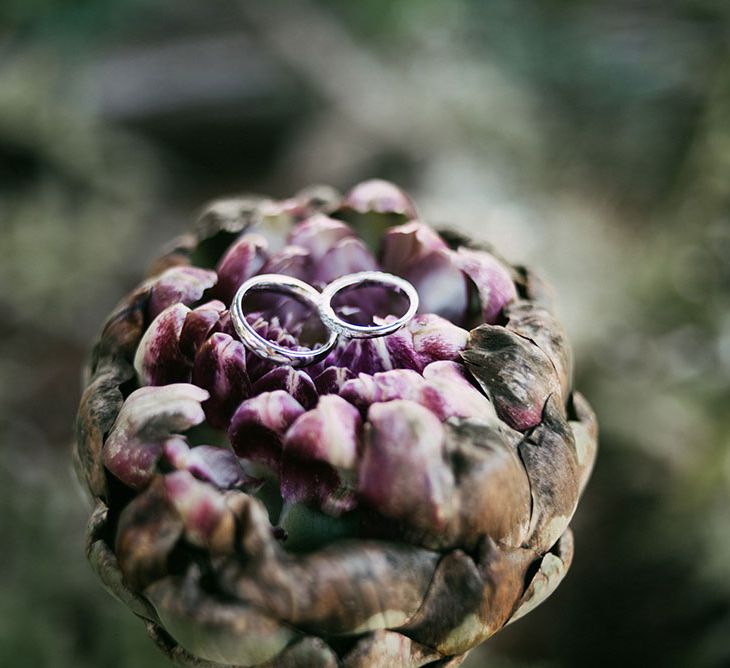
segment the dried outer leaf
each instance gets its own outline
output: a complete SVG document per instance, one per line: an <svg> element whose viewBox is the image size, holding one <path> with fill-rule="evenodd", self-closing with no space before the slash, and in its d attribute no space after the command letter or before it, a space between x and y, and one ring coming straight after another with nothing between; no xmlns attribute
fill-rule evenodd
<svg viewBox="0 0 730 668"><path fill-rule="evenodd" d="M278 550L267 559L248 566L233 558L221 568L219 582L224 592L246 603L266 611L294 626L321 634L355 634L377 629L395 627L406 623L420 607L439 559L438 553L414 546L390 542L358 540L342 540L313 552L301 555L287 554Z"/></svg>
<svg viewBox="0 0 730 668"><path fill-rule="evenodd" d="M484 639L484 626L479 614L482 603L484 585L479 570L473 560L461 550L453 550L440 560L422 607L410 622L403 630L411 637L426 645L433 647L443 656L465 651Z"/></svg>
<svg viewBox="0 0 730 668"><path fill-rule="evenodd" d="M522 594L524 587L524 574L534 555L531 550L499 548L489 537L482 540L476 561L460 550L451 551L442 558L435 573L422 607L409 623L399 630L420 642L439 651L444 656L464 653L493 634L502 627Z"/></svg>
<svg viewBox="0 0 730 668"><path fill-rule="evenodd" d="M506 624L510 624L530 612L543 602L553 593L564 577L572 562L574 547L572 530L568 529L561 537L555 546L541 558L538 569L526 589L514 613Z"/></svg>
<svg viewBox="0 0 730 668"><path fill-rule="evenodd" d="M596 415L583 395L577 392L572 395L572 410L576 419L571 419L569 424L573 432L579 474L579 486L581 494L589 479L595 461L598 445L598 425Z"/></svg>
<svg viewBox="0 0 730 668"><path fill-rule="evenodd" d="M169 555L183 534L184 528L183 521L167 497L163 476L158 476L147 489L130 502L120 514L114 551L125 580L133 590L140 591L148 584L167 575Z"/></svg>
<svg viewBox="0 0 730 668"><path fill-rule="evenodd" d="M525 431L540 424L544 405L550 395L562 396L560 383L552 363L538 347L526 339L499 326L481 325L470 332L468 345L461 355L469 370L493 403L501 419L514 429Z"/></svg>
<svg viewBox="0 0 730 668"><path fill-rule="evenodd" d="M520 300L510 305L506 308L507 323L506 328L529 340L542 350L550 360L554 367L560 382L563 398L568 396L572 383L573 365L572 352L564 328L553 314L544 307L529 301Z"/></svg>
<svg viewBox="0 0 730 668"><path fill-rule="evenodd" d="M531 501L530 483L515 446L521 435L496 423L487 424L477 419L449 420L445 425L446 449L456 482L453 499L454 511L442 536L451 546L458 545L473 550L484 535L488 535L497 543L506 547L518 547L524 543L530 527Z"/></svg>
<svg viewBox="0 0 730 668"><path fill-rule="evenodd" d="M294 199L307 209L302 217L303 218L316 212L328 213L335 210L342 200L342 194L335 188L326 184L313 184L303 188L297 192Z"/></svg>
<svg viewBox="0 0 730 668"><path fill-rule="evenodd" d="M544 280L541 275L530 268L523 266L513 266L514 278L520 296L549 311L553 310L555 298L553 289Z"/></svg>
<svg viewBox="0 0 730 668"><path fill-rule="evenodd" d="M527 544L539 553L545 553L565 531L577 505L580 486L580 474L573 431L564 417L557 399L552 395L546 403L542 422L517 446L530 482L532 501L532 514Z"/></svg>
<svg viewBox="0 0 730 668"><path fill-rule="evenodd" d="M173 638L190 653L205 660L220 664L239 666L256 666L274 658L290 643L298 637L298 633L256 607L237 602L227 602L206 593L200 581L200 575L195 567L190 567L185 577L171 576L158 580L147 587L144 593L154 607L161 622Z"/></svg>
<svg viewBox="0 0 730 668"><path fill-rule="evenodd" d="M469 653L468 651L463 654L451 657L442 659L431 664L429 664L429 668L456 668L462 664L466 659Z"/></svg>
<svg viewBox="0 0 730 668"><path fill-rule="evenodd" d="M262 197L249 196L248 197L223 198L212 201L200 213L196 226L199 238L203 239L211 237L222 231L230 233L242 233L261 218L260 207L266 200Z"/></svg>
<svg viewBox="0 0 730 668"><path fill-rule="evenodd" d="M174 238L163 246L160 256L154 260L148 269L146 276L149 278L154 278L172 267L187 266L191 264L191 255L195 249L199 241L197 235L190 233L186 233Z"/></svg>
<svg viewBox="0 0 730 668"><path fill-rule="evenodd" d="M261 664L257 664L255 668L339 668L340 665L336 653L321 639L314 636L305 636L300 639L294 641L272 659ZM152 622L146 622L147 633L172 663L183 668L243 668L240 664L234 665L208 661L195 656L186 650L158 625Z"/></svg>
<svg viewBox="0 0 730 668"><path fill-rule="evenodd" d="M393 668L419 668L426 665L432 666L432 662L443 657L431 648L421 645L410 638L397 632L380 629L364 635L355 646L345 657L342 662L343 668L372 668L378 666Z"/></svg>
<svg viewBox="0 0 730 668"><path fill-rule="evenodd" d="M186 650L180 645L159 625L159 622L146 621L145 626L147 633L150 638L173 665L182 668L241 668L240 666L226 665L215 662L208 661L195 656Z"/></svg>
<svg viewBox="0 0 730 668"><path fill-rule="evenodd" d="M495 544L489 537L485 537L481 545L476 562L484 585L480 615L484 624L485 634L483 639L488 638L502 628L515 608L524 591L526 573L535 559L535 550L527 548L503 548Z"/></svg>
<svg viewBox="0 0 730 668"><path fill-rule="evenodd" d="M145 329L146 309L153 280L148 280L143 283L123 299L115 308L107 319L104 326L99 339L93 350L90 368L92 374L102 359L109 358L115 359L120 358L131 362Z"/></svg>
<svg viewBox="0 0 730 668"><path fill-rule="evenodd" d="M121 359L115 363L107 359L99 366L82 396L75 424L76 438L75 456L77 473L80 480L84 481L91 494L98 498L107 498L108 494L106 475L103 467L102 452L104 438L114 422L123 403L123 398L119 386L134 376L133 368Z"/></svg>
<svg viewBox="0 0 730 668"><path fill-rule="evenodd" d="M87 524L85 545L86 557L107 591L139 616L148 619L155 619L155 614L148 602L142 597L130 590L121 572L116 555L103 537L107 527L109 511L105 504L99 500Z"/></svg>
<svg viewBox="0 0 730 668"><path fill-rule="evenodd" d="M313 636L306 636L291 644L278 656L260 667L263 668L338 668L340 664L334 651L320 638Z"/></svg>

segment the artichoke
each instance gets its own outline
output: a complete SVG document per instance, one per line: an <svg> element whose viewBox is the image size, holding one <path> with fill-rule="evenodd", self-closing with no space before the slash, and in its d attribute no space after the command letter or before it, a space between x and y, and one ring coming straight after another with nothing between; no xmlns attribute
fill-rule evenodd
<svg viewBox="0 0 730 668"><path fill-rule="evenodd" d="M252 197L215 201L202 213L195 232L176 239L154 264L149 275L110 315L90 358L77 419L76 468L95 505L88 527L87 557L106 588L143 620L150 636L177 665L206 667L455 666L478 644L543 601L556 588L572 561L573 541L569 525L596 454L597 424L588 402L571 387L571 353L563 330L551 310L549 289L529 269L508 264L487 247L451 230L437 231L420 221L410 197L389 182L368 180L343 197L327 187L311 188L283 201ZM420 292L420 313L398 332L379 339L341 340L325 360L299 370L252 356L236 336L227 311L238 285L257 273L280 273L298 277L319 288L340 275L378 268L407 278ZM299 305L261 296L247 317L259 333L285 346L311 347L319 332ZM339 307L356 321L390 317L394 306L372 289L351 290Z"/></svg>

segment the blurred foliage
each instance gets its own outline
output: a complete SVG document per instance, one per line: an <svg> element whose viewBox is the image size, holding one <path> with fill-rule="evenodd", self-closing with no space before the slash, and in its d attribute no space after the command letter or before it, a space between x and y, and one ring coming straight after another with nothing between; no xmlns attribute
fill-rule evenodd
<svg viewBox="0 0 730 668"><path fill-rule="evenodd" d="M730 665L730 290L730 5L720 0L603 3L562 0L397 0L294 2L159 0L9 0L0 4L0 442L0 509L5 547L0 553L0 666L157 666L163 663L137 621L100 589L80 550L86 511L71 480L68 450L85 348L116 299L136 282L161 242L183 230L205 198L235 190L262 190L281 196L319 179L343 187L375 174L409 186L429 221L451 221L489 239L510 258L538 265L555 285L559 307L576 347L579 387L596 407L603 430L599 463L575 522L577 551L571 574L550 601L473 653L466 665L505 668L591 666L717 667Z"/></svg>

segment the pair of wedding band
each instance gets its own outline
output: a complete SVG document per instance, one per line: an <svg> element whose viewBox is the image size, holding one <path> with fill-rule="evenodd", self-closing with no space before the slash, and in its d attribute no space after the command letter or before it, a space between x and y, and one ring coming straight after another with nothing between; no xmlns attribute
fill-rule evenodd
<svg viewBox="0 0 730 668"><path fill-rule="evenodd" d="M343 276L330 283L320 292L310 285L296 278L279 274L264 274L253 277L242 284L235 295L230 310L233 326L244 344L255 354L264 359L297 367L305 366L324 359L336 344L339 336L362 339L386 336L398 330L413 318L418 308L419 300L417 292L412 284L404 279L384 272L366 271ZM329 333L327 340L314 350L298 350L279 345L259 334L247 320L243 311L244 296L253 291L268 291L291 296L317 312ZM395 320L380 324L358 325L348 322L338 316L332 304L333 299L342 291L351 288L367 286L385 287L405 296L409 303L406 312Z"/></svg>

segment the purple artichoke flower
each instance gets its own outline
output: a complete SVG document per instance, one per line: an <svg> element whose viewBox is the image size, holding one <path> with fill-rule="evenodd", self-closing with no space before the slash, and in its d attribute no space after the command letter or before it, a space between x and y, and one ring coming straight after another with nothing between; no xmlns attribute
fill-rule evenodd
<svg viewBox="0 0 730 668"><path fill-rule="evenodd" d="M527 268L515 267L459 235L438 232L419 219L412 200L393 184L376 180L360 184L343 197L328 189L313 189L281 202L265 199L217 201L204 212L195 234L184 236L156 262L150 277L121 302L107 321L91 357L77 421L76 466L96 505L88 527L87 555L105 586L145 621L148 633L175 664L205 668L288 667L457 666L474 646L540 604L557 587L572 559L571 519L596 457L597 423L587 401L572 389L572 359L565 335L545 297L546 289ZM340 341L324 360L299 370L258 358L238 339L229 313L232 297L242 282L259 273L283 273L319 286L351 272L381 269L405 277L419 290L420 312L404 327L385 338ZM292 348L311 348L320 334L303 305L262 293L247 308L248 321L261 336ZM374 288L347 292L336 308L356 321L385 321L399 314Z"/></svg>

